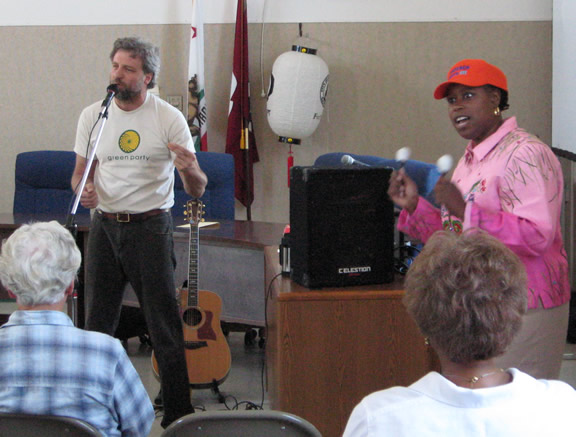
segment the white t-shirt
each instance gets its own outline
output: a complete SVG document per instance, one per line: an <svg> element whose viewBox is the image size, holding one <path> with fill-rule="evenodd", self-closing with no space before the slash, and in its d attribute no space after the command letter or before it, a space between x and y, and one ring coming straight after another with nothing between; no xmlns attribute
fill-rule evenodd
<svg viewBox="0 0 576 437"><path fill-rule="evenodd" d="M102 130L101 138L96 150L96 157L98 164L95 175L95 185L99 200L98 208L106 212L123 212L138 213L159 208L171 208L174 203L174 155L167 147L167 143L175 143L194 151L193 142L187 123L182 113L168 103L152 94L148 93L145 102L138 108L132 111L125 111L119 108L114 99L109 108L108 119ZM86 159L90 153L87 146L90 131L97 119L101 108L101 102L96 102L83 110L79 119L74 152ZM95 142L102 119L94 130L91 140L91 148Z"/></svg>
<svg viewBox="0 0 576 437"><path fill-rule="evenodd" d="M344 437L378 436L411 437L524 437L528 436L541 437L571 436L576 434L574 419L576 412L576 391L569 385L561 381L538 380L516 369L508 369L514 378L511 383L500 386L473 390L457 386L436 372L430 373L408 387L396 387L376 392L364 398L353 410L344 433Z"/></svg>

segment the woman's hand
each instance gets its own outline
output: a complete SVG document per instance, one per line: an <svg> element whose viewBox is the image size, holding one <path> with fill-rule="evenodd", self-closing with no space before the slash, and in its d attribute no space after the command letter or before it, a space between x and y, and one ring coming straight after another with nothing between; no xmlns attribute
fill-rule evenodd
<svg viewBox="0 0 576 437"><path fill-rule="evenodd" d="M463 198L462 194L456 186L446 178L443 176L439 178L434 189L435 197L437 203L444 205L444 206L452 216L458 217L459 219L464 220L464 213L466 204Z"/></svg>
<svg viewBox="0 0 576 437"><path fill-rule="evenodd" d="M407 210L408 213L412 214L416 208L419 200L418 188L415 182L410 178L408 176L403 167L401 169L392 173L389 183L388 195L393 202L400 207Z"/></svg>

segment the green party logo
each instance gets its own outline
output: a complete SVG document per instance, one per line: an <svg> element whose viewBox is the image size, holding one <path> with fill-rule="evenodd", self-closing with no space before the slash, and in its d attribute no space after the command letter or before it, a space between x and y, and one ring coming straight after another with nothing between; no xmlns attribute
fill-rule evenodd
<svg viewBox="0 0 576 437"><path fill-rule="evenodd" d="M131 153L137 149L140 143L140 135L136 131L132 130L126 130L120 137L119 142L119 146L122 151L126 153Z"/></svg>

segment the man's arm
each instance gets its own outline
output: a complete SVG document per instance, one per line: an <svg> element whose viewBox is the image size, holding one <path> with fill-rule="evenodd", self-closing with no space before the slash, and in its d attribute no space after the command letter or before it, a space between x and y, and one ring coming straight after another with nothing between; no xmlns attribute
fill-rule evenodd
<svg viewBox="0 0 576 437"><path fill-rule="evenodd" d="M98 196L95 190L94 183L94 172L98 161L94 161L82 193L80 199L80 203L85 207L90 209L98 207ZM76 192L78 186L82 179L87 163L87 159L77 154L75 166L71 180L72 189Z"/></svg>
<svg viewBox="0 0 576 437"><path fill-rule="evenodd" d="M207 183L207 177L200 167L195 154L191 151L175 143L170 143L166 146L176 155L174 163L183 182L184 188L187 194L197 198L201 197L204 193Z"/></svg>

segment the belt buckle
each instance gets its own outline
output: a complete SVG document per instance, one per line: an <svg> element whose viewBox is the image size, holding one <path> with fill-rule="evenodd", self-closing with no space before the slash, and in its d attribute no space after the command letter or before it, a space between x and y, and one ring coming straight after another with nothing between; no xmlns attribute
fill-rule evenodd
<svg viewBox="0 0 576 437"><path fill-rule="evenodd" d="M130 221L130 214L128 213L116 213L116 221L120 223L129 223Z"/></svg>

